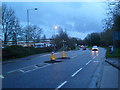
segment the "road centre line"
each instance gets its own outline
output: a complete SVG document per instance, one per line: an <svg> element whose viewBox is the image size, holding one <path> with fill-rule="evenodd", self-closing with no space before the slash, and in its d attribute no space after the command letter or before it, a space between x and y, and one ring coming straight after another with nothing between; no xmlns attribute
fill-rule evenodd
<svg viewBox="0 0 120 90"><path fill-rule="evenodd" d="M93 59L97 58L95 57L97 56L93 57Z"/></svg>
<svg viewBox="0 0 120 90"><path fill-rule="evenodd" d="M81 68L75 72L72 76L73 77L80 71L84 68Z"/></svg>
<svg viewBox="0 0 120 90"><path fill-rule="evenodd" d="M91 60L87 62L86 65L88 65L91 61Z"/></svg>
<svg viewBox="0 0 120 90"><path fill-rule="evenodd" d="M0 75L0 78L6 78L2 75Z"/></svg>
<svg viewBox="0 0 120 90"><path fill-rule="evenodd" d="M67 81L65 81L59 85L55 90L57 90L61 88L61 87L67 83Z"/></svg>

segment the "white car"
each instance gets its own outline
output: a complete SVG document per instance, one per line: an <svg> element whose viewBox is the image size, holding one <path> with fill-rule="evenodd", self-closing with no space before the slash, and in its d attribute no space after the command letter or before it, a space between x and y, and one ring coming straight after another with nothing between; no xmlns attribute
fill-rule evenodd
<svg viewBox="0 0 120 90"><path fill-rule="evenodd" d="M97 46L93 46L92 49L92 51L98 51L98 47Z"/></svg>

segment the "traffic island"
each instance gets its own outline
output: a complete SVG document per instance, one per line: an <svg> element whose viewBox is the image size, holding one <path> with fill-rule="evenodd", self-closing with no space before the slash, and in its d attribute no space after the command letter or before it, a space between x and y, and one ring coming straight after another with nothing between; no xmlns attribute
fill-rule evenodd
<svg viewBox="0 0 120 90"><path fill-rule="evenodd" d="M59 59L70 59L70 57L59 57L61 58L56 58Z"/></svg>
<svg viewBox="0 0 120 90"><path fill-rule="evenodd" d="M52 60L48 61L43 62L45 63L54 63L63 62L60 60Z"/></svg>
<svg viewBox="0 0 120 90"><path fill-rule="evenodd" d="M43 62L45 63L52 63L63 62L60 60L56 60L54 53L53 51L50 57L50 60L48 61Z"/></svg>

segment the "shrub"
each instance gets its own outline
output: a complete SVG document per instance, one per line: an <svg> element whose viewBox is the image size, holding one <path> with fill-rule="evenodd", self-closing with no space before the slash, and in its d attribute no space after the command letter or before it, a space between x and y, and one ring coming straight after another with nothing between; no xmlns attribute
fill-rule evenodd
<svg viewBox="0 0 120 90"><path fill-rule="evenodd" d="M42 53L48 52L52 51L52 48L48 47L44 48L40 48L28 47L24 48L26 47L19 46L15 45L17 46L14 45L12 46L7 46L7 47L2 49L2 56L3 60L13 59L14 58L18 58L31 55Z"/></svg>

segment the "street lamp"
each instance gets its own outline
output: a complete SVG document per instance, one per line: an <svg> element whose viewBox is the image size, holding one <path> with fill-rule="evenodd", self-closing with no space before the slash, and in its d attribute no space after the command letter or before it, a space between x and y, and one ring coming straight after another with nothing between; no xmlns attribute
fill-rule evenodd
<svg viewBox="0 0 120 90"><path fill-rule="evenodd" d="M36 8L32 8L34 9L27 9L27 26L30 26L29 25L29 10L39 10ZM27 39L26 41L26 46L27 44ZM29 27L27 27L27 28L28 28ZM29 44L29 43L28 42L28 44Z"/></svg>
<svg viewBox="0 0 120 90"><path fill-rule="evenodd" d="M29 26L29 10L39 10L36 8L32 9L27 9L27 26Z"/></svg>
<svg viewBox="0 0 120 90"><path fill-rule="evenodd" d="M54 26L54 28L55 30L59 28L59 26Z"/></svg>
<svg viewBox="0 0 120 90"><path fill-rule="evenodd" d="M54 25L53 27L54 31L54 38L53 36L54 40L54 47L53 52L55 52L55 33L56 35L55 31L60 28L59 27L58 25Z"/></svg>

